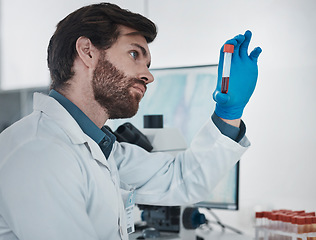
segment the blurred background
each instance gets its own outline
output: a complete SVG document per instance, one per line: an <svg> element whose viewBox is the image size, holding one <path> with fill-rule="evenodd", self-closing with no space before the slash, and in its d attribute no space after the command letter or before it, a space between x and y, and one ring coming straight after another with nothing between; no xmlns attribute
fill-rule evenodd
<svg viewBox="0 0 316 240"><path fill-rule="evenodd" d="M211 0L116 0L111 2L135 12L141 13L155 22L158 27L158 37L150 46L152 57L152 68L218 64L219 50L226 40L249 29L253 34L250 50L259 45L263 50L258 62L259 68L259 76L256 89L244 112L243 119L247 127L247 135L253 145L243 156L240 167L240 198L239 211L215 210L222 221L253 235L254 211L285 208L295 210L316 211L315 173L316 167L316 93L316 67L314 42L316 38L316 1L312 0L223 0L219 1ZM0 0L0 89L3 94L10 93L19 94L19 104L23 104L30 96L24 93L23 89L34 88L45 89L49 84L49 74L46 62L46 54L48 42L55 29L56 24L69 13L84 5L99 2L84 0L31 0L25 1ZM13 108L14 101L8 98L15 96L0 98L0 118L5 118ZM210 95L214 89L209 89Z"/></svg>

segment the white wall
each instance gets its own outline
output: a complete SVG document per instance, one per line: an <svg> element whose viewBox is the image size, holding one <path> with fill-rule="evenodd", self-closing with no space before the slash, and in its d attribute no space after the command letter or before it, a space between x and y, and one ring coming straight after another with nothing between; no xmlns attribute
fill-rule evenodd
<svg viewBox="0 0 316 240"><path fill-rule="evenodd" d="M252 148L243 156L241 164L240 210L236 212L226 211L216 211L223 221L253 235L252 218L254 209L280 208L316 210L316 191L314 185L316 162L316 109L314 105L316 101L315 61L316 17L315 11L316 2L312 0L242 0L238 1L230 0L166 0L148 1L148 16L157 23L159 31L157 39L151 46L153 67L179 66L217 63L219 49L226 40L248 29L253 31L253 39L250 48L260 46L263 50L259 60L259 76L257 88L245 111L243 118L247 126L247 134L252 143ZM22 1L18 1L23 7L16 9L17 4L8 0L2 0L3 39L2 44L2 65L8 66L2 77L2 86L10 88L15 87L30 79L34 80L32 85L48 84L48 73L46 69L46 49L49 38L54 30L54 25L69 12L90 1L57 1L48 1L30 0L27 5ZM114 1L134 11L145 13L144 1Z"/></svg>

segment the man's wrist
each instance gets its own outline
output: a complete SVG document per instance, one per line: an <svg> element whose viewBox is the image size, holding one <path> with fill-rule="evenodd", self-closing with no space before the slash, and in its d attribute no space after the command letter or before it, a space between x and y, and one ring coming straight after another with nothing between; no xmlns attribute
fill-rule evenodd
<svg viewBox="0 0 316 240"><path fill-rule="evenodd" d="M240 131L239 127L236 127L224 121L220 117L215 114L217 113L213 113L213 114L211 117L212 120L216 126L220 131L222 134L232 139L232 140L236 140L236 139L238 136Z"/></svg>
<svg viewBox="0 0 316 240"><path fill-rule="evenodd" d="M245 135L246 130L246 126L245 125L241 119L230 120L224 119L220 117L214 112L211 117L212 120L221 133L226 136L237 142L239 142Z"/></svg>
<svg viewBox="0 0 316 240"><path fill-rule="evenodd" d="M240 128L238 127L240 127L241 119L240 118L238 119L229 120L231 119L225 119L220 117L220 119L227 123L228 124L232 125L232 126Z"/></svg>

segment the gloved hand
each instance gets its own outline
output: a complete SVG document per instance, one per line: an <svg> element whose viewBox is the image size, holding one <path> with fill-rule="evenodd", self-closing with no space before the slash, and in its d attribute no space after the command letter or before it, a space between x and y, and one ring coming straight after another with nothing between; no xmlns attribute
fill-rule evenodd
<svg viewBox="0 0 316 240"><path fill-rule="evenodd" d="M248 57L248 48L252 33L248 30L244 35L238 35L232 39L228 40L225 44L230 44L234 45L234 52L232 56L229 84L228 92L227 94L221 93L221 88L223 64L223 59L224 55L222 46L220 52L220 56L218 70L218 75L217 86L213 94L213 98L216 102L215 113L220 117L224 119L237 119L241 118L244 108L248 102L255 88L257 80L258 72L257 60L262 50L260 47L255 48Z"/></svg>

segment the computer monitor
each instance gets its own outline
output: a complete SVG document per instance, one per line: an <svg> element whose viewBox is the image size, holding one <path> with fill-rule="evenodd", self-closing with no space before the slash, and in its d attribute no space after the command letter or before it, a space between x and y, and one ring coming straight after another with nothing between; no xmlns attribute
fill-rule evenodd
<svg viewBox="0 0 316 240"><path fill-rule="evenodd" d="M162 114L164 121L164 127L179 128L189 145L194 136L214 111L215 107L215 103L212 98L212 94L216 86L217 78L217 65L204 65L200 66L195 66L168 68L150 69L156 80L149 85L146 93L140 104L139 111L133 118L129 119L115 120L108 125L114 129L126 122L130 122L139 129L143 128L143 116L147 115ZM210 208L236 210L238 209L238 194L239 172L239 162L221 181L207 199L195 206Z"/></svg>

